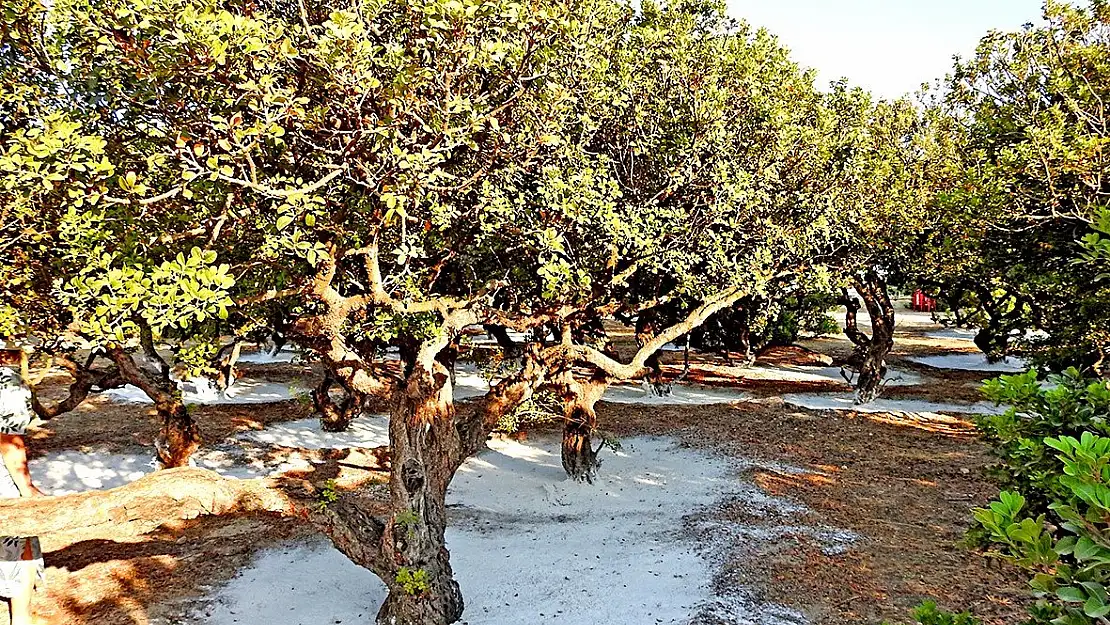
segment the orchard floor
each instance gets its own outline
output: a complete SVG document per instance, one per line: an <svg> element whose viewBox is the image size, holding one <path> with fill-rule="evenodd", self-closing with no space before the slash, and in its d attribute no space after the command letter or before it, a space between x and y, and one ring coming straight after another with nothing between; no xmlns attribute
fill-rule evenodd
<svg viewBox="0 0 1110 625"><path fill-rule="evenodd" d="M728 599L741 594L749 605L775 612L775 618L721 619L706 611L689 614L694 623L807 623L827 625L905 622L912 606L929 597L946 607L972 610L990 624L1014 623L1024 610L1025 582L1006 569L960 545L973 507L986 504L996 490L982 473L989 460L985 446L974 438L968 415L948 412L872 413L797 408L780 400L787 393L839 393L848 387L834 380L737 379L738 372L713 356L697 355L688 381L735 389L747 399L728 404L601 403L600 426L624 440L667 440L690 450L693 470L706 471L698 458L728 462L730 487L713 495L711 504L694 506L671 529L674 544L708 545L707 595ZM48 588L35 597L38 616L49 625L205 624L214 613L247 625L268 625L215 600L223 588L266 558L305 545L328 550L301 524L263 514L185 521L142 536L99 534L42 537L48 565ZM32 454L40 458L74 449L103 454L146 454L156 429L147 406L94 399L75 413L58 418L32 435ZM884 399L969 403L980 400L976 387L990 372L943 370L910 361L907 357L972 352L969 342L959 337L930 337L936 326L914 318L898 331L892 366L921 376L920 384L887 388ZM213 443L312 416L309 404L296 400L270 404L201 406L195 411L208 441ZM245 374L256 379L305 385L317 375L309 365L244 365ZM792 511L788 518L752 508L752 495L738 497L734 490L748 487ZM810 340L806 347L840 358L849 350L842 337ZM557 432L538 429L524 433L520 445L547 444ZM606 450L602 473L624 466ZM590 575L579 572L565 583L589 587ZM824 530L852 538L831 548ZM632 623L598 612L598 624ZM65 378L48 378L47 392L57 392ZM296 581L326 588L334 579ZM666 470L676 477L684 468L675 463ZM682 354L670 354L674 375ZM560 623L556 615L531 621ZM372 611L357 622L372 623Z"/></svg>

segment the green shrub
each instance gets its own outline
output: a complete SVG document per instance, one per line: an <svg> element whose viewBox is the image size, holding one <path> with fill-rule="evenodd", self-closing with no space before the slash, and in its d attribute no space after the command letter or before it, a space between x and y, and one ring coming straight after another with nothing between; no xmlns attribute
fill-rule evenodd
<svg viewBox="0 0 1110 625"><path fill-rule="evenodd" d="M981 625L981 621L971 615L967 612L957 613L952 613L939 609L936 603L932 601L925 601L915 609L914 614L915 623L919 625Z"/></svg>
<svg viewBox="0 0 1110 625"><path fill-rule="evenodd" d="M1034 373L1003 377L986 385L987 396L1012 407L1003 415L981 419L980 426L995 446L1000 459L995 471L1006 488L988 508L975 509L976 536L992 555L1016 565L1031 576L1030 584L1038 601L1030 622L1063 625L1107 624L1110 610L1106 587L1110 580L1110 435L1110 382L1085 379L1075 368L1061 375L1049 376L1047 384L1038 382Z"/></svg>
<svg viewBox="0 0 1110 625"><path fill-rule="evenodd" d="M1047 505L1065 495L1057 480L1061 467L1055 451L1045 443L1048 437L1079 436L1085 432L1110 436L1110 425L1106 422L1110 411L1110 390L1104 382L1087 379L1077 369L1071 368L1058 375L1051 375L1044 381L1039 381L1035 372L1006 376L985 383L984 392L988 398L998 404L1011 406L1005 414L979 418L977 424L999 460L990 470L1003 490L1019 491L1026 499L1026 511L1036 514L1047 512Z"/></svg>

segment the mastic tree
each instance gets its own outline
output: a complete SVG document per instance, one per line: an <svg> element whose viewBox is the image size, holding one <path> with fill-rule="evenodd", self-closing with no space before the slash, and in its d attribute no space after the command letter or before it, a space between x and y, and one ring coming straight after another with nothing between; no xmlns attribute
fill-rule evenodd
<svg viewBox="0 0 1110 625"><path fill-rule="evenodd" d="M1110 6L1097 0L1084 8L1050 0L1045 7L1046 25L1017 31L991 33L982 40L974 57L958 63L933 108L952 120L953 138L960 159L949 174L949 189L937 200L937 225L922 254L921 280L956 308L960 317L982 328L976 342L993 359L1016 348L1057 371L1069 366L1090 367L1101 364L1107 352L1110 311L1107 284L1096 265L1081 261L1083 241L1098 237L1097 225L1107 210L1107 98L1110 93L1110 48L1107 37Z"/></svg>
<svg viewBox="0 0 1110 625"><path fill-rule="evenodd" d="M831 273L830 286L841 290L840 303L846 307L845 333L856 347L849 366L855 370L856 403L867 403L879 396L886 374L886 358L893 345L895 314L889 290L890 282L904 283L906 268L916 264L916 240L931 226L931 199L935 191L934 170L943 163L948 145L929 118L907 100L875 101L868 92L836 82L824 100L831 122L818 170L818 187L826 190L821 198L836 214L829 218L830 233L813 258ZM856 319L861 306L857 294L868 314L872 331L869 335L860 330Z"/></svg>
<svg viewBox="0 0 1110 625"><path fill-rule="evenodd" d="M455 471L506 413L552 379L589 398L611 381L648 374L647 360L659 348L792 266L796 245L820 220L771 196L757 173L804 132L779 136L773 105L798 77L765 38L732 34L721 5L700 3L632 7L604 2L371 1L333 4L218 4L200 0L82 1L5 8L5 72L42 87L38 97L6 96L18 109L5 136L9 192L22 203L21 228L42 239L43 256L16 260L38 279L32 296L58 303L53 326L35 323L26 304L8 309L21 331L45 333L46 344L72 334L111 359L121 377L181 402L156 345L169 341L183 361L202 351L210 356L226 315L236 327L280 309L287 337L322 361L329 380L355 396L380 396L391 405L388 492L381 507L344 494L310 514L353 561L378 573L391 591L377 618L382 623L448 623L459 619L463 606L444 543L446 489ZM560 329L558 344L532 344L484 399L465 406L454 405L449 367L459 335L472 325ZM621 361L574 337L580 321L652 303L626 296L630 279L662 273L670 286L659 298L681 297L693 304L682 318L652 334L630 359ZM287 503L249 485L222 488L242 492L235 506L283 510ZM576 465L592 471L589 417L571 439ZM35 143L55 121L68 128L62 152ZM25 152L64 169L28 179ZM384 366L376 356L387 343L402 347L400 367ZM586 394L572 372L577 365L594 371ZM131 351L139 351L155 370L141 371ZM769 59L788 72L758 71ZM75 169L69 153L89 152Z"/></svg>
<svg viewBox="0 0 1110 625"><path fill-rule="evenodd" d="M95 64L98 42L87 50L70 47L77 43L64 20L56 30L47 8L33 3L9 3L5 8L0 55L0 209L2 216L0 334L36 347L51 363L65 367L75 377L68 398L50 406L34 402L39 415L47 419L74 408L91 392L130 383L141 388L154 403L164 424L157 444L159 461L165 466L182 466L199 443L199 436L166 363L155 348L155 340L186 349L183 341L202 333L204 325L227 314L232 277L196 232L208 217L210 205L167 183L180 177L177 168L169 169L157 146L165 140L162 121L141 111L145 96L135 92L135 103L117 101L107 85L134 83L135 73L110 62L76 78L82 63ZM154 186L169 186L170 191L154 196ZM57 13L63 15L72 7L57 5ZM107 41L110 36L101 30L96 39Z"/></svg>
<svg viewBox="0 0 1110 625"><path fill-rule="evenodd" d="M1107 524L1110 394L1102 363L1106 351L1107 241L1105 99L1110 93L1110 6L1100 1L1083 8L1050 1L1045 6L1046 25L985 36L974 59L959 63L937 108L954 121L953 134L958 156L949 173L951 188L939 197L939 225L925 249L933 250L922 273L933 273L963 314L983 324L982 345L1000 356L1015 343L1042 364L1062 371L1043 377L1036 370L987 382L987 397L1009 408L1005 413L980 417L977 423L999 459L991 471L1004 490L990 506L976 510L972 536L993 555L1027 572L1036 604L1031 610L1031 623L1083 625L1105 622L1110 610L1106 587L1110 580ZM1032 328L1044 332L1044 339L1026 334Z"/></svg>
<svg viewBox="0 0 1110 625"><path fill-rule="evenodd" d="M685 322L703 306L705 292L729 284L745 285L739 301L759 299L808 265L812 251L829 229L828 205L807 177L812 153L819 151L824 112L812 78L790 61L787 50L770 34L727 19L716 5L698 12L646 5L623 46L612 56L613 71L631 97L615 104L602 119L594 144L612 161L623 204L637 206L653 219L669 215L688 220L687 229L639 263L625 282L596 300L554 334L605 347L601 318L611 315L635 325L638 350L654 384L662 383L657 357L660 335L675 339L675 327L697 328ZM610 383L624 377L594 363L589 378L561 377L565 401L563 463L571 477L588 480L597 468L596 451L591 448L590 434L596 427L595 404Z"/></svg>

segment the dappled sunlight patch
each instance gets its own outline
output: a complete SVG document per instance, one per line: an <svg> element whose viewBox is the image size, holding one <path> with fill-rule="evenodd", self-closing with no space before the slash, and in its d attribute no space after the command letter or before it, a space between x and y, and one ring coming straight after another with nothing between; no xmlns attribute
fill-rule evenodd
<svg viewBox="0 0 1110 625"><path fill-rule="evenodd" d="M735 374L738 378L765 381L800 382L832 382L844 385L850 384L843 375L844 371L841 367L821 367L785 364L768 366L762 365L741 369L736 369ZM913 372L890 368L884 382L890 386L904 386L917 385L924 382L923 376Z"/></svg>
<svg viewBox="0 0 1110 625"><path fill-rule="evenodd" d="M684 447L670 439L639 437L623 440L620 453L603 452L601 470L593 486L569 480L559 464L559 439L537 441L491 440L488 449L467 461L457 474L448 493L450 520L446 544L467 603L463 621L472 625L511 625L552 621L572 625L686 622L697 614L718 613L730 623L754 614L777 615L760 623L792 623L789 610L752 597L721 599L712 588L717 564L708 552L722 540L773 540L776 534L721 522L702 545L686 536L686 516L697 511L709 511L726 500L744 505L755 519L780 519L801 513L801 505L772 496L736 477L739 464ZM265 553L211 597L199 619L211 625L265 625L271 623L369 622L386 596L381 582L322 541L294 544ZM792 534L822 535L825 530L790 523Z"/></svg>
<svg viewBox="0 0 1110 625"><path fill-rule="evenodd" d="M239 433L237 438L255 441L261 443L291 448L312 449L330 449L354 447L361 448L371 448L388 445L388 418L376 415L364 415L354 420L345 432L325 432L319 418L310 418L270 425L264 429Z"/></svg>
<svg viewBox="0 0 1110 625"><path fill-rule="evenodd" d="M50 453L30 461L29 467L37 486L47 493L53 495L62 495L97 489L108 489L124 485L142 477L154 469L152 455L117 453L105 451L91 451L66 450Z"/></svg>
<svg viewBox="0 0 1110 625"><path fill-rule="evenodd" d="M836 484L837 480L829 476L815 473L789 474L757 472L754 477L754 481L760 488L777 495L788 495L796 490L801 484L812 486L826 487Z"/></svg>
<svg viewBox="0 0 1110 625"><path fill-rule="evenodd" d="M975 426L970 421L939 413L931 412L911 412L909 413L868 413L867 418L876 422L903 427L910 427L925 431L952 436L975 436Z"/></svg>

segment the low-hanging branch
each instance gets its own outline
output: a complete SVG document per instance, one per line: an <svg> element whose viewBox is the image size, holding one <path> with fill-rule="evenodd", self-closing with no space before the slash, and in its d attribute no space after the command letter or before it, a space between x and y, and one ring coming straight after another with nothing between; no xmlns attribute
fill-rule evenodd
<svg viewBox="0 0 1110 625"><path fill-rule="evenodd" d="M305 518L330 534L338 521L318 501L319 485L339 475L343 469L354 469L358 475L387 470L389 462L387 449L379 448L372 450L330 450L321 456L322 462L306 473L251 479L226 478L210 470L188 467L159 470L121 487L65 495L0 500L0 525L8 536L33 536L75 531L94 532L103 529L118 533L122 527L132 527L136 532L147 531L168 522L235 513L268 512Z"/></svg>
<svg viewBox="0 0 1110 625"><path fill-rule="evenodd" d="M649 358L668 343L698 327L707 319L717 312L732 305L748 293L747 289L735 288L711 298L692 311L681 321L669 327L646 342L638 350L629 363L622 363L593 347L569 344L569 333L565 333L565 347L572 358L585 362L601 370L608 376L615 379L631 379L647 373L646 364Z"/></svg>

